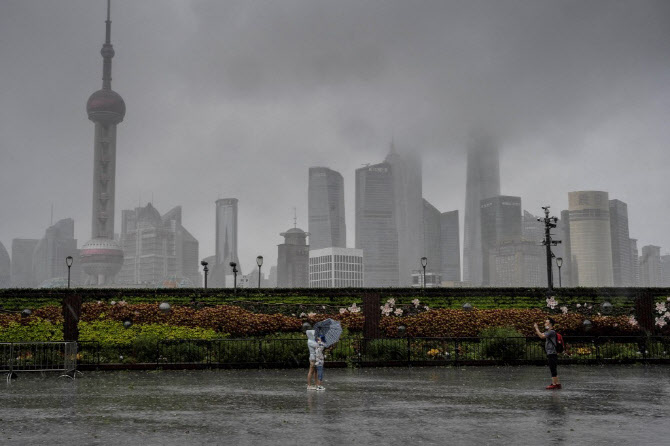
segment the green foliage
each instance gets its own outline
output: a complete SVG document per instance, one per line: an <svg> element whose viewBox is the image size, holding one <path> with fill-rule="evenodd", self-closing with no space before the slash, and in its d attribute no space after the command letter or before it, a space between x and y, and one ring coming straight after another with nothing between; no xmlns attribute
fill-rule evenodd
<svg viewBox="0 0 670 446"><path fill-rule="evenodd" d="M11 322L5 327L0 326L0 341L9 342L47 341L63 341L63 329L62 324L56 324L46 321L36 319L25 323Z"/></svg>
<svg viewBox="0 0 670 446"><path fill-rule="evenodd" d="M526 341L525 336L517 331L512 327L493 327L482 330L479 335L482 354L485 358L491 358L499 360L510 360L523 359L526 351Z"/></svg>

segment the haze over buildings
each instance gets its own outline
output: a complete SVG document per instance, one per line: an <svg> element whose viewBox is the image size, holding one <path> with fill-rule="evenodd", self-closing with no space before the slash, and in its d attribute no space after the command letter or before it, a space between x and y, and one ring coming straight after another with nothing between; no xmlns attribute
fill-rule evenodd
<svg viewBox="0 0 670 446"><path fill-rule="evenodd" d="M112 37L103 45L103 87L91 96L89 116L94 123L94 150L90 149L91 129L82 116L82 104L89 92L100 89L100 44L105 1L66 0L62 2L8 2L0 16L0 40L5 61L0 113L0 209L0 239L8 251L14 240L39 239L50 224L47 212L53 202L59 218L73 218L77 241L99 240L91 249L113 254L110 269L119 267L113 227L119 228L120 215L113 210L135 208L138 195L156 195L152 202L159 210L182 204L184 225L199 240L202 257L216 254L217 240L211 204L218 196L235 197L245 204L238 230L238 254L245 270L252 270L256 254L271 259L289 210L297 206L306 222L309 202L304 174L309 166L327 166L343 175L346 239L357 240L357 168L384 159L389 138L410 149L423 164L393 182L393 224L402 226L396 266L375 262L376 268L397 268L396 283L406 282L427 245L416 225L424 198L437 210L461 210L464 280L479 283L476 239L481 231L472 210L480 200L505 193L522 197L525 208L533 214L549 203L557 216L568 207L567 191L599 189L628 205L628 233L643 246L661 246L661 256L670 246L670 234L665 228L670 212L665 207L665 166L670 166L667 74L670 70L670 3L656 0L567 2L536 1L444 2L417 5L395 0L327 3L300 1L288 4L147 1L112 4L115 50L114 87L123 92L131 115L125 116L125 103L111 88ZM473 168L485 162L466 162L467 147L470 135L492 143L500 169L497 190L478 195ZM626 273L625 237L611 228L612 269ZM17 279L32 260L26 242L10 260ZM566 245L562 278L570 284L570 271L580 269ZM631 250L632 280L639 259ZM111 272L96 272L96 281L106 281Z"/></svg>

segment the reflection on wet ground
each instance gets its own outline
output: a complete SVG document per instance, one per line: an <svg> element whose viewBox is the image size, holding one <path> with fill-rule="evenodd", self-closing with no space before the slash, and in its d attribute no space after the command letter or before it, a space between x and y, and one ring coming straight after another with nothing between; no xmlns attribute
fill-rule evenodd
<svg viewBox="0 0 670 446"><path fill-rule="evenodd" d="M546 391L548 369L530 366L518 367L354 369L326 370L326 392L306 391L304 370L238 370L126 372L88 372L74 382L51 375L24 374L3 389L0 407L0 444L157 444L168 445L213 444L406 444L667 444L670 433L670 366L562 366L563 391Z"/></svg>

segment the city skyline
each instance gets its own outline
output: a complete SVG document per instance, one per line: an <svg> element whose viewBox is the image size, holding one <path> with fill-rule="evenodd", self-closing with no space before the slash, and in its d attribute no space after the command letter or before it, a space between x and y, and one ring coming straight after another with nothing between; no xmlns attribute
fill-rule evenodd
<svg viewBox="0 0 670 446"><path fill-rule="evenodd" d="M465 135L474 126L492 130L499 140L502 193L523 197L524 208L536 214L541 205L550 204L555 211L566 209L569 190L604 190L629 205L630 236L638 239L638 246L658 245L664 254L670 245L670 237L664 229L663 167L668 165L666 87L659 81L668 70L667 28L661 20L668 5L651 2L611 6L598 34L575 18L597 16L604 4L597 2L570 10L565 6L545 4L524 9L523 20L535 17L542 24L564 12L549 28L574 30L573 35L539 56L537 67L547 64L552 70L528 67L550 40L547 33L531 25L503 33L500 44L517 56L518 37L537 37L538 43L525 48L533 58L520 61L527 71L516 71L498 57L492 60L491 74L472 81L482 56L491 54L495 43L486 33L481 47L447 44L444 64L428 57L414 62L406 45L424 45L426 55L434 54L440 47L429 43L450 35L429 17L449 17L452 8L477 31L509 29L516 23L513 12L499 6L448 5L417 10L398 4L353 7L360 19L344 15L341 24L322 24L358 48L345 53L340 71L313 65L315 53L293 54L298 41L286 34L270 45L263 35L264 22L254 4L232 11L213 5L118 4L114 9L115 87L122 92L131 112L118 137L116 208L134 208L139 195L163 209L182 204L186 225L200 242L203 258L214 253L211 205L220 196L236 196L246 207L240 214L240 259L246 271L252 270L256 254L272 259L272 248L281 241L277 234L291 223L295 206L300 226L307 227L307 192L302 180L309 165L325 165L344 176L348 240L354 240L354 170L362 164L383 158L392 135L402 145L415 148L423 157L423 195L434 207L464 211ZM91 177L90 123L82 119L82 102L99 84L99 54L104 2L71 2L65 8L42 1L7 5L0 24L3 54L14 60L3 91L2 156L0 204L6 212L0 224L0 240L8 248L13 238L38 238L48 225L50 204L55 205L55 219L74 218L76 240L89 240ZM370 67L358 60L367 37L358 31L349 36L342 30L369 19L370 32L384 36L387 24L424 31L413 39L370 44L369 51L379 55L379 63ZM327 54L338 54L309 23L318 21L318 7L302 4L295 12L297 22L273 9L275 21L285 20ZM172 65L174 53L186 54L188 48L221 49L223 64L198 72ZM203 41L214 24L207 19L222 16L226 11L232 20L248 13L252 24L235 43L225 26L220 40ZM249 79L243 75L250 66L264 67L266 63L278 64L279 79ZM138 26L148 12L175 31L170 36ZM287 74L301 74L308 90L297 102L288 99L295 86ZM293 65L265 58L267 44L278 54L292 54ZM519 120L506 126L496 119L502 110ZM601 84L589 92L590 82L577 76L582 70ZM446 82L450 83L424 107L418 99L428 97ZM422 89L408 88L397 74L404 73ZM497 116L474 113L488 104ZM32 58L12 57L16 50L31 51ZM517 77L506 92L493 88ZM184 11L196 20L191 26L181 21ZM330 106L326 111L320 104L319 90ZM474 57L459 58L459 49L468 50ZM11 16L43 19L12 21ZM545 96L550 89L561 91L557 96ZM453 70L456 65L467 71L466 75ZM308 110L311 117L295 121ZM417 111L406 120L406 109ZM49 62L49 71L36 68ZM520 124L531 112L538 115ZM491 81L492 87L474 91ZM462 102L471 93L472 104ZM200 52L185 57L206 57ZM61 32L75 27L79 33Z"/></svg>

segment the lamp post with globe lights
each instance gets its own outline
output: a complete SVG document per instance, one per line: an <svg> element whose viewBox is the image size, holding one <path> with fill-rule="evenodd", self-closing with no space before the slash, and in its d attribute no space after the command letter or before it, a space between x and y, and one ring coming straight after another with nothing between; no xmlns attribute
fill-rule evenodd
<svg viewBox="0 0 670 446"><path fill-rule="evenodd" d="M73 257L71 256L67 256L66 259L66 263L68 270L68 275L67 288L70 289L71 281L70 282L71 274L71 269L73 262Z"/></svg>

